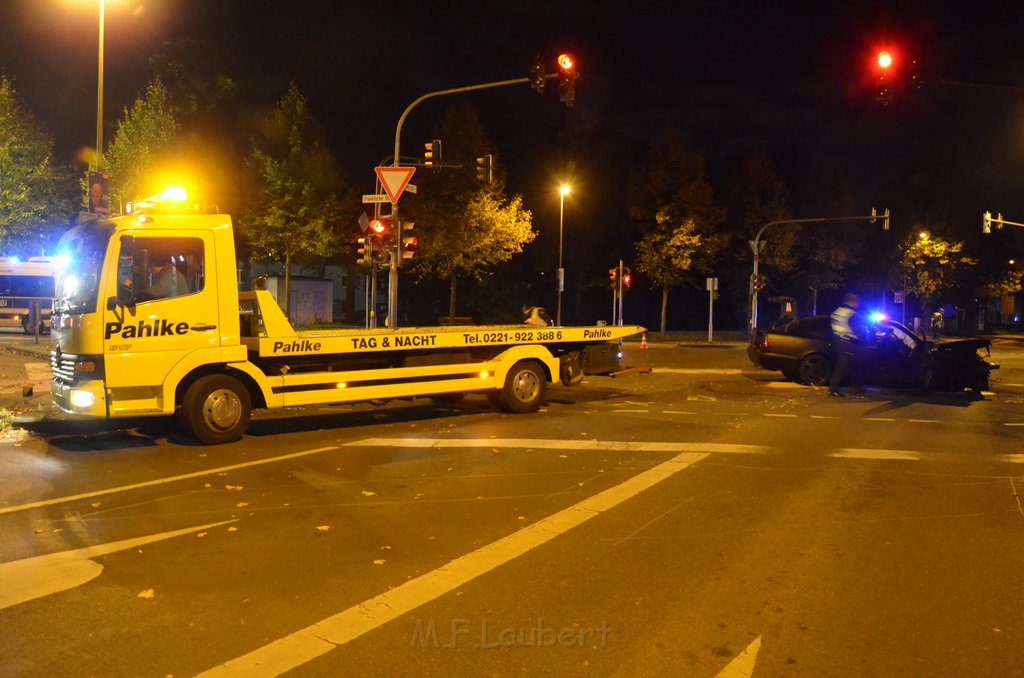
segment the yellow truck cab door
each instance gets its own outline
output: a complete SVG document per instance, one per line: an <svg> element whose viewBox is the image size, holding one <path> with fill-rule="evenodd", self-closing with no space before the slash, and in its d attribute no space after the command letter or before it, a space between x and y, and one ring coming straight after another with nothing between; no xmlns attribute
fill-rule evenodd
<svg viewBox="0 0 1024 678"><path fill-rule="evenodd" d="M212 233L199 231L185 235L150 231L143 235L122 235L114 245L118 248L117 275L106 280L106 289L115 293L106 300L103 328L107 401L110 415L125 410L141 413L172 412L174 407L172 388L169 395L164 387L168 374L200 351L220 346L217 287L213 282L214 243Z"/></svg>

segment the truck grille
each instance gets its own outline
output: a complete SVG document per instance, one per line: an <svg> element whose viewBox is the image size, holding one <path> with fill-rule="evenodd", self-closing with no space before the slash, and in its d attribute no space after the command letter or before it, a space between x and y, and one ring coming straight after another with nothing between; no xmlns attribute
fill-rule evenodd
<svg viewBox="0 0 1024 678"><path fill-rule="evenodd" d="M64 384L69 385L73 384L75 380L75 365L78 358L76 354L63 353L58 346L55 350L51 352L51 369L54 379Z"/></svg>

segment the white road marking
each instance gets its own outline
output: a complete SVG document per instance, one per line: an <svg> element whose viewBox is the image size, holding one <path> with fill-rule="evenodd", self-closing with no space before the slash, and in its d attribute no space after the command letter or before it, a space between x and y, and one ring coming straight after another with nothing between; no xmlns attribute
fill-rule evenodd
<svg viewBox="0 0 1024 678"><path fill-rule="evenodd" d="M458 588L616 506L707 457L707 455L684 452L671 459L523 529L454 560L440 568L408 581L373 598L204 672L199 676L276 676L294 669L403 615Z"/></svg>
<svg viewBox="0 0 1024 678"><path fill-rule="evenodd" d="M724 453L765 454L771 449L767 446L701 442L645 442L584 439L578 440L499 438L465 439L441 438L368 438L347 443L343 446L359 446L449 448L497 447L517 449L546 449L612 451L636 451L670 453Z"/></svg>
<svg viewBox="0 0 1024 678"><path fill-rule="evenodd" d="M647 413L650 411L647 409L615 409L614 412L619 413Z"/></svg>
<svg viewBox="0 0 1024 678"><path fill-rule="evenodd" d="M327 451L337 449L337 446L330 446L237 464L168 477L154 479L133 484L103 489L94 491L33 502L25 504L4 507L0 507L0 515L12 513L74 501L123 492L141 488L167 484L183 480L201 477L219 473L317 454Z"/></svg>
<svg viewBox="0 0 1024 678"><path fill-rule="evenodd" d="M0 590L0 610L9 607L79 586L99 576L104 567L90 558L133 548L147 544L231 523L237 520L229 520L220 522L96 545L79 549L60 552L13 561L0 563L0 580L5 584Z"/></svg>
<svg viewBox="0 0 1024 678"><path fill-rule="evenodd" d="M753 674L757 656L761 643L761 638L759 635L754 641L750 643L744 651L730 662L723 670L716 675L716 678L750 678Z"/></svg>
<svg viewBox="0 0 1024 678"><path fill-rule="evenodd" d="M688 411L663 410L662 413L665 414L691 415L696 415L696 412Z"/></svg>
<svg viewBox="0 0 1024 678"><path fill-rule="evenodd" d="M756 371L750 370L745 370L733 368L718 369L710 368L662 368L658 367L657 373L679 374L690 375L715 374L720 375L737 375Z"/></svg>
<svg viewBox="0 0 1024 678"><path fill-rule="evenodd" d="M883 449L873 449L845 448L831 453L830 456L836 458L879 460L921 460L921 453L914 451Z"/></svg>
<svg viewBox="0 0 1024 678"><path fill-rule="evenodd" d="M1017 463L1024 463L1024 454L1005 454L1001 456L1002 460L1006 462Z"/></svg>
<svg viewBox="0 0 1024 678"><path fill-rule="evenodd" d="M1024 426L1024 422L1009 422L1004 424L1005 426L1014 427L1019 427Z"/></svg>
<svg viewBox="0 0 1024 678"><path fill-rule="evenodd" d="M769 413L764 413L763 416L767 417L788 418L798 418L798 415L794 414Z"/></svg>
<svg viewBox="0 0 1024 678"><path fill-rule="evenodd" d="M864 421L892 422L896 421L896 418L868 417L864 417Z"/></svg>
<svg viewBox="0 0 1024 678"><path fill-rule="evenodd" d="M939 424L944 423L940 420L926 419L909 419L906 421L913 423L932 423Z"/></svg>
<svg viewBox="0 0 1024 678"><path fill-rule="evenodd" d="M812 419L835 419L839 418L837 416L815 415L810 415L811 420Z"/></svg>

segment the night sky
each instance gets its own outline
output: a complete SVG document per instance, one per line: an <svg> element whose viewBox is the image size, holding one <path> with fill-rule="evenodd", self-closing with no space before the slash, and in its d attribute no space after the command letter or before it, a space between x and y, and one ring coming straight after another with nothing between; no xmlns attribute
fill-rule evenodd
<svg viewBox="0 0 1024 678"><path fill-rule="evenodd" d="M526 76L536 55L543 54L552 65L559 51L573 52L579 66L575 108L560 105L553 84L542 97L525 85L432 100L415 109L402 133L403 155L417 155L446 108L464 97L474 105L508 172L510 192L523 194L542 232L558 219L556 184L569 172L578 187L570 207L575 230L624 219L626 170L646 153L653 132L671 121L708 160L715 184L723 194L731 172L744 156L763 151L784 162L786 154L820 154L841 170L853 187L858 211L878 207L881 186L921 162L958 163L982 189L984 203L968 207L979 216L987 208L1024 222L1024 46L1020 39L1024 11L1005 2L695 2L402 2L175 0L107 0L105 135L110 140L117 118L152 78L146 59L170 41L188 38L212 55L208 65L234 78L252 107L271 107L293 79L309 100L312 112L326 126L329 143L350 182L361 192L372 192L374 166L391 153L396 122L407 103L430 91ZM0 5L0 69L55 140L59 158L70 162L79 148L95 144L97 0L1 0ZM871 62L881 47L921 60L927 83L922 91L898 90L888 108L877 103Z"/></svg>

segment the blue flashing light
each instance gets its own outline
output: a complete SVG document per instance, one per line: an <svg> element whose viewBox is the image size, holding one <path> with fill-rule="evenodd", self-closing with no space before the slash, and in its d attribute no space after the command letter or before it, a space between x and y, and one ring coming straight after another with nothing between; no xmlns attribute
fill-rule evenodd
<svg viewBox="0 0 1024 678"><path fill-rule="evenodd" d="M887 319L887 315L884 313L875 311L870 314L870 319L872 322L879 323L884 321Z"/></svg>

